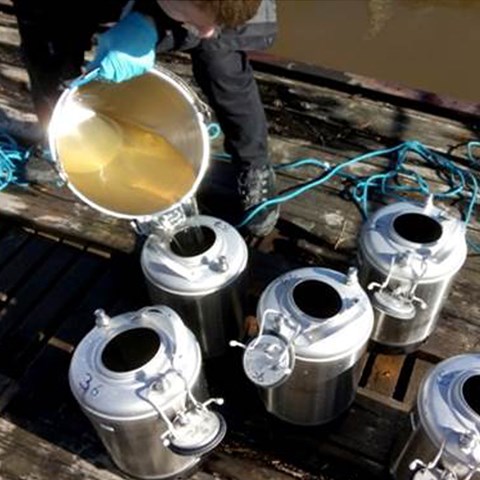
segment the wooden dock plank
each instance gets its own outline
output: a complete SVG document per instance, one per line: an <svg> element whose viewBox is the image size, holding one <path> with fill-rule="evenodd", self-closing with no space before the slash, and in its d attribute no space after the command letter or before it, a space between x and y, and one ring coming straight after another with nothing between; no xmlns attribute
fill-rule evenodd
<svg viewBox="0 0 480 480"><path fill-rule="evenodd" d="M0 305L0 338L22 319L26 317L34 307L34 305L38 303L48 294L49 290L81 253L78 249L66 248L62 244L57 244L51 251L49 256L38 268L31 272L25 280L18 288L10 293L10 298L7 298L4 305Z"/></svg>
<svg viewBox="0 0 480 480"><path fill-rule="evenodd" d="M430 146L441 147L444 151L477 135L477 120L473 115L470 120L461 121L422 112L420 101L417 109L394 105L394 99L389 103L365 97L358 93L344 92L317 84L309 83L256 71L256 75L263 103L266 107L272 133L313 142L317 144L335 146L350 136L377 139L377 143L387 144L414 138ZM190 83L194 84L188 58L177 54L163 57L163 63Z"/></svg>
<svg viewBox="0 0 480 480"><path fill-rule="evenodd" d="M25 282L51 252L56 247L54 243L46 239L31 237L23 246L19 252L0 270L0 292L3 302L9 301L12 294L21 284Z"/></svg>
<svg viewBox="0 0 480 480"><path fill-rule="evenodd" d="M405 359L405 355L392 355L378 354L375 359L369 379L368 379L366 387L370 390L388 397L393 396L400 374L401 369Z"/></svg>
<svg viewBox="0 0 480 480"><path fill-rule="evenodd" d="M24 231L20 229L14 228L10 228L5 232L0 239L2 243L2 249L0 249L0 268L2 268L10 259L29 239L29 235Z"/></svg>
<svg viewBox="0 0 480 480"><path fill-rule="evenodd" d="M32 188L23 189L11 187L6 191L0 191L1 214L18 221L22 221L34 227L57 232L64 236L78 238L115 249L126 251L132 251L135 242L134 233L128 222L103 215L77 200L59 201L60 192L49 187L42 190L36 190Z"/></svg>
<svg viewBox="0 0 480 480"><path fill-rule="evenodd" d="M42 346L63 321L65 316L84 296L89 291L92 282L101 272L105 268L104 261L98 257L90 254L83 254L54 285L47 296L40 301L4 338L4 347L0 353L0 370L14 377L21 373Z"/></svg>
<svg viewBox="0 0 480 480"><path fill-rule="evenodd" d="M260 464L252 460L220 453L216 453L207 459L203 467L213 475L217 475L232 480L244 480L248 478L250 480L286 480L294 478L301 479L305 479L312 478L313 476L296 468L281 464L278 460L269 465L267 464ZM314 476L321 479L321 476Z"/></svg>
<svg viewBox="0 0 480 480"><path fill-rule="evenodd" d="M78 480L88 478L94 480L119 480L124 478L118 471L114 471L106 454L102 452L80 451L76 454L70 452L67 445L56 444L44 439L41 434L37 434L28 423L22 426L16 424L4 418L0 418L0 454L1 476L2 480L45 480L53 478L57 480Z"/></svg>
<svg viewBox="0 0 480 480"><path fill-rule="evenodd" d="M369 472L373 475L383 475L390 449L393 444L397 427L405 421L404 412L392 409L369 398L360 395L350 410L337 421L327 426L313 427L298 427L279 420L267 413L254 387L246 378L242 370L240 356L235 352L234 356L220 363L207 363L207 377L213 395L221 395L226 400L222 410L229 427L229 439L255 450L276 456L300 468L311 472L318 468L317 459L353 462L358 469Z"/></svg>
<svg viewBox="0 0 480 480"><path fill-rule="evenodd" d="M3 411L18 392L19 388L18 382L4 375L0 375L0 412L4 412Z"/></svg>
<svg viewBox="0 0 480 480"><path fill-rule="evenodd" d="M420 359L416 359L415 362L413 371L410 378L407 391L403 400L405 404L411 408L415 406L417 398L418 389L422 380L428 372L435 366L431 363Z"/></svg>
<svg viewBox="0 0 480 480"><path fill-rule="evenodd" d="M479 326L466 321L462 318L451 316L445 316L441 315L438 325L426 343L422 345L419 351L419 355L428 360L438 361L459 354L478 351L480 344L480 328Z"/></svg>

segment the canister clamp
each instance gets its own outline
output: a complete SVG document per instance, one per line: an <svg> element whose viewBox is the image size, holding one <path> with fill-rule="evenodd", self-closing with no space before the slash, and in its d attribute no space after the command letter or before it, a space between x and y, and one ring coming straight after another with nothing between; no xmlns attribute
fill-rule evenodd
<svg viewBox="0 0 480 480"><path fill-rule="evenodd" d="M175 369L172 362L172 368L166 372L155 382L151 385L148 394L148 399L155 408L167 426L167 430L159 438L166 447L176 454L184 456L196 456L203 455L217 446L223 439L226 433L226 423L222 415L207 408L212 402L220 406L224 402L222 398L211 398L202 403L195 398L181 372ZM164 410L157 405L154 399L154 391L162 391L168 374L174 374L184 382L186 395L187 396L184 408L176 412L172 421Z"/></svg>
<svg viewBox="0 0 480 480"><path fill-rule="evenodd" d="M480 471L480 465L466 465L469 471L465 476L461 478L454 472L448 468L443 467L441 464L441 459L446 449L448 441L444 439L437 454L430 462L426 463L419 459L414 460L409 464L409 469L414 472L412 476L412 480L470 480L474 474ZM479 442L480 438L477 432L462 432L464 433L455 432L455 441L461 450L466 451L472 441Z"/></svg>
<svg viewBox="0 0 480 480"><path fill-rule="evenodd" d="M392 256L388 273L383 283L372 282L366 287L370 291L375 290L371 298L373 306L379 310L393 317L406 320L412 319L416 313L416 308L414 303L418 303L422 310L427 309L428 305L423 299L415 295L415 292L426 271L426 258L422 257L422 270L418 273L414 272L410 287L406 292L396 288L389 287L393 272L396 265L404 266L408 264L414 252L406 252Z"/></svg>
<svg viewBox="0 0 480 480"><path fill-rule="evenodd" d="M176 206L159 215L153 216L143 220L135 220L131 222L132 227L136 233L143 236L147 236L153 234L159 237L159 241L166 242L170 241L172 235L181 225L185 224L188 218L199 215L198 205L194 196L184 200Z"/></svg>

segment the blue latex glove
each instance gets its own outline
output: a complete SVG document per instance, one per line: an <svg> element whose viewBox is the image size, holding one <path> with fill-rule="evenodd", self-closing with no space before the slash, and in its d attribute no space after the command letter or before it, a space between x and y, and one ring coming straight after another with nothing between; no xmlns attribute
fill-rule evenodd
<svg viewBox="0 0 480 480"><path fill-rule="evenodd" d="M96 54L94 60L86 67L89 72L97 72L94 77L117 83L125 81L136 76L143 74L154 66L155 58L155 47L159 37L153 22L138 12L132 12L126 16L114 26L99 36ZM89 76L87 72L85 79Z"/></svg>

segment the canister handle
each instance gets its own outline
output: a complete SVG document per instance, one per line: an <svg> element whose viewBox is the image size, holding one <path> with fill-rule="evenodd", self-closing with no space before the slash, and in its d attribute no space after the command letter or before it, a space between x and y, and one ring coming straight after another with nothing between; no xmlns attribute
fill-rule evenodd
<svg viewBox="0 0 480 480"><path fill-rule="evenodd" d="M194 396L184 376L173 365L172 361L172 367L157 380L150 385L147 395L148 401L156 410L167 426L167 430L159 436L165 447L177 454L185 456L194 456L203 455L217 446L223 439L226 433L226 423L222 415L207 408L211 404L222 405L225 401L221 398L210 398L204 402L199 402ZM165 412L156 402L153 395L155 391L163 391L165 378L173 373L183 381L185 386L186 399L184 407L175 413L175 417L171 420Z"/></svg>
<svg viewBox="0 0 480 480"><path fill-rule="evenodd" d="M419 459L415 459L410 463L409 468L413 472L412 480L421 480L425 479L440 480L470 480L474 474L480 471L480 464L473 465L467 465L468 472L463 478L459 478L456 473L451 470L447 467L441 467L440 462L442 456L446 449L448 443L448 438L445 438L442 443L436 455L430 462L426 463ZM480 439L480 436L475 432L452 432L451 441L454 437L455 446L466 452L468 440L473 438L478 443Z"/></svg>
<svg viewBox="0 0 480 480"><path fill-rule="evenodd" d="M458 480L454 473L439 467L439 463L445 449L446 444L446 440L444 440L441 445L439 450L435 456L430 462L426 463L419 459L413 460L409 465L409 470L412 471L412 480L420 480L424 479L439 480Z"/></svg>
<svg viewBox="0 0 480 480"><path fill-rule="evenodd" d="M98 77L100 70L100 66L91 70L87 71L76 78L66 83L66 87L71 90L77 88L90 82Z"/></svg>
<svg viewBox="0 0 480 480"><path fill-rule="evenodd" d="M415 291L426 270L426 264L424 260L423 265L423 271L416 275L416 278L411 280L411 285L407 294L399 294L389 288L389 284L393 275L395 265L400 265L408 260L408 256L403 253L392 256L388 273L383 283L372 282L367 285L367 290L374 291L371 297L372 304L379 310L393 317L406 320L414 318L416 314L416 308L413 304L417 302L422 310L426 309L428 305L423 299L415 295Z"/></svg>

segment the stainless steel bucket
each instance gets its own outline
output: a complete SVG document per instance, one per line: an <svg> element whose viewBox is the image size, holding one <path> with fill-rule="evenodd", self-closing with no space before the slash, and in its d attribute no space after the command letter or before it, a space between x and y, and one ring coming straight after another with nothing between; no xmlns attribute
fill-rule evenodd
<svg viewBox="0 0 480 480"><path fill-rule="evenodd" d="M467 252L465 224L429 202L422 206L406 202L399 202L380 209L363 225L359 243L359 275L361 283L369 292L375 313L375 325L372 339L387 349L411 350L427 339L435 327L453 279L465 261Z"/></svg>
<svg viewBox="0 0 480 480"><path fill-rule="evenodd" d="M80 343L74 353L69 370L69 381L72 392L82 409L93 425L114 462L125 473L139 478L160 479L173 478L188 471L197 464L201 456L216 446L222 439L225 433L225 423L221 416L206 407L213 401L221 403L219 399L211 399L204 402L207 394L202 372L200 348L193 335L185 326L178 315L167 306L155 306L109 318L103 311L96 311L96 326Z"/></svg>
<svg viewBox="0 0 480 480"><path fill-rule="evenodd" d="M74 193L87 204L104 213L117 217L147 221L152 217L171 210L194 195L207 169L209 158L209 139L204 120L209 111L189 86L166 69L156 68L146 74L118 84L95 81L80 87L66 89L56 104L49 127L48 135L51 152L60 174Z"/></svg>
<svg viewBox="0 0 480 480"><path fill-rule="evenodd" d="M187 325L195 334L205 357L214 357L225 353L229 340L239 338L243 330L248 251L244 240L234 228L224 221L208 216L191 217L169 232L161 231L149 236L142 250L141 263L152 302L166 304L179 313Z"/></svg>
<svg viewBox="0 0 480 480"><path fill-rule="evenodd" d="M260 299L257 310L260 327L260 334L246 346L243 358L243 367L248 378L259 387L260 394L268 411L283 420L300 425L317 425L331 421L347 409L354 400L360 373L360 360L366 348L373 326L373 312L367 295L359 285L355 269L351 269L347 275L325 268L302 268L281 276L268 285Z"/></svg>
<svg viewBox="0 0 480 480"><path fill-rule="evenodd" d="M440 363L424 377L418 393L415 420L416 425L393 466L393 474L397 480L457 480L480 479L480 353L455 356Z"/></svg>

